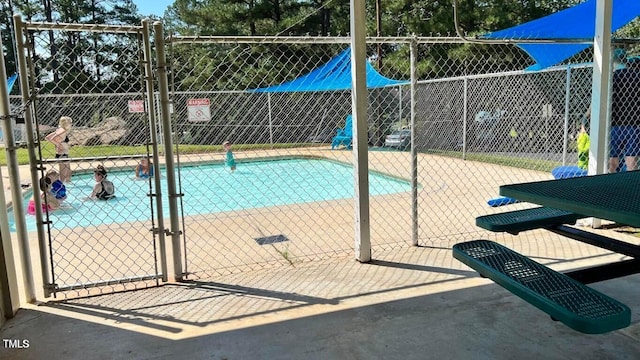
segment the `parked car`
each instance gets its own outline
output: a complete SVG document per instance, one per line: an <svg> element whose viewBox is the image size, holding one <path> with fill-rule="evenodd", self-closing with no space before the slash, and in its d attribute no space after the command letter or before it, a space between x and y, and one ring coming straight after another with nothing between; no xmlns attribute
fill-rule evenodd
<svg viewBox="0 0 640 360"><path fill-rule="evenodd" d="M307 137L306 142L311 143L330 143L337 132L336 129L323 129L315 133L312 134Z"/></svg>
<svg viewBox="0 0 640 360"><path fill-rule="evenodd" d="M397 130L386 136L385 141L385 147L394 147L399 149L404 150L410 147L411 141L411 129L403 129L401 130Z"/></svg>

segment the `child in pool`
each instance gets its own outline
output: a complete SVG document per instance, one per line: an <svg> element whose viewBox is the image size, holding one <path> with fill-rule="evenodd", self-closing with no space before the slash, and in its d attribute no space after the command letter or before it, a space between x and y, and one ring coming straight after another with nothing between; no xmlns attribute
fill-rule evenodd
<svg viewBox="0 0 640 360"><path fill-rule="evenodd" d="M51 192L57 200L62 201L66 199L66 187L62 181L61 181L59 173L56 170L52 169L47 172L46 177L50 180L51 184Z"/></svg>
<svg viewBox="0 0 640 360"><path fill-rule="evenodd" d="M107 200L115 198L115 189L113 183L107 179L107 171L102 165L98 165L94 170L94 178L96 182L92 192L88 198L88 199L93 200Z"/></svg>
<svg viewBox="0 0 640 360"><path fill-rule="evenodd" d="M226 153L225 165L226 164L230 169L233 173L236 169L236 164L233 153L232 153L231 149L231 145L230 141L226 141L221 145L223 145L223 149Z"/></svg>
<svg viewBox="0 0 640 360"><path fill-rule="evenodd" d="M60 207L60 202L51 191L51 185L52 183L49 177L45 176L40 179L40 186L41 193L40 195L41 199L41 203L43 214L57 209ZM27 213L30 215L36 215L36 209L35 200L33 197L29 202L27 208Z"/></svg>

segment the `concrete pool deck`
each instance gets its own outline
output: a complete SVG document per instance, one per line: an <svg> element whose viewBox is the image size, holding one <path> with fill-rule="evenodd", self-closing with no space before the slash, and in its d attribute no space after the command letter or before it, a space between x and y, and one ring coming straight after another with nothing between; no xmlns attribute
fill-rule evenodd
<svg viewBox="0 0 640 360"><path fill-rule="evenodd" d="M2 339L27 340L30 347L21 349L0 349L0 358L13 359L285 359L486 359L637 359L640 354L640 305L639 300L640 278L635 276L594 284L595 288L629 305L633 314L633 323L629 328L602 335L580 334L552 320L545 314L453 260L449 249L427 248L412 248L383 255L366 265L350 259L339 259L312 266L293 269L255 272L198 283L169 284L156 288L36 305L27 305L1 329ZM547 259L562 267L602 261L611 254L576 260L575 264L563 264L560 259Z"/></svg>
<svg viewBox="0 0 640 360"><path fill-rule="evenodd" d="M219 213L214 216L190 216L185 223L185 231L188 235L190 248L189 271L201 278L223 275L242 267L242 271L264 267L253 263L287 264L282 253L302 254L305 262L329 257L352 254L354 226L353 202L350 198L340 200L281 206L272 211L268 208ZM477 215L492 211L486 204L486 200L496 196L498 185L503 183L547 179L551 174L458 159L419 154L418 184L419 224L429 238L437 238L443 233L463 234L477 232L473 220ZM114 228L107 225L85 228L55 230L52 234L57 256L69 256L72 261L55 261L58 266L68 266L57 273L56 283L62 287L79 283L139 276L141 272L133 273L119 270L138 266L136 262L143 259L130 257L131 252L148 254L154 250L150 241L145 248L128 246L112 247L104 240L116 242L122 237L134 240L139 245L151 240L150 223L140 222ZM372 241L374 245L388 247L403 247L411 243L411 192L370 197ZM353 161L352 151L332 150L325 146L318 147L251 151L235 149L239 168L244 160L301 156L315 157L347 163ZM369 169L404 179L410 179L410 153L397 151L370 151ZM101 269L86 269L94 267L89 261L83 264L76 254L96 257L100 251L108 253L109 261L119 258L125 259L111 275ZM292 241L285 244L256 248L254 238L285 233ZM222 161L223 153L208 154L183 154L180 158L182 163ZM106 165L108 169L128 167L132 171L136 162L110 159ZM87 171L101 162L91 159L87 161L71 163L75 171ZM154 264L144 260L142 275L154 274ZM29 236L32 249L38 249L36 232ZM38 264L37 251L32 251L32 263ZM20 167L26 174L22 179L28 179L28 167ZM170 262L167 274L175 274ZM167 252L171 255L171 246L167 246Z"/></svg>
<svg viewBox="0 0 640 360"><path fill-rule="evenodd" d="M457 200L484 199L497 193L497 184L542 179L550 175L470 162L449 161L448 168L467 174L492 173L492 179L478 176L479 181L472 184L433 170L442 164L442 158L421 155L419 174L423 188L418 196L427 204L418 215L430 226L445 224L461 234L459 239L451 238L417 247L407 246L407 231L388 232L388 224L406 224L405 212L378 212L380 207L407 203L408 195L390 196L372 203L374 218L379 224L372 223L373 236L389 241L378 245L372 262L363 264L353 260L353 240L350 235L344 242L337 234L353 229L353 203L347 200L319 206L341 215L328 220L334 229L330 232L322 221L307 224L288 236L302 239L305 232L317 234L325 241L322 245L339 249L334 257L287 266L275 266L125 292L25 305L0 331L3 339L28 340L30 347L21 349L0 348L0 358L23 359L59 358L70 359L155 359L159 358L226 359L490 359L536 358L633 359L640 357L640 277L636 275L592 285L632 308L632 325L626 329L602 335L583 335L550 320L548 316L452 259L450 245L477 235L472 222L446 224L447 215L434 203L445 200L438 190L442 185L456 189ZM535 231L525 235L500 237L502 243L558 270L567 270L618 260L620 256L541 231ZM408 153L380 152L371 157L370 168L404 178L409 171ZM302 154L323 156L350 163L353 154L346 151L329 151L321 148L305 151L238 152L237 158ZM266 229L294 221L299 208L291 207L269 216L252 213L251 221ZM226 229L247 228L247 221L240 215L223 219ZM472 219L487 208L469 205L457 215ZM594 230L629 241L640 240L630 235L610 230ZM301 241L311 254L323 251L321 244ZM238 237L230 230L224 240L236 245Z"/></svg>

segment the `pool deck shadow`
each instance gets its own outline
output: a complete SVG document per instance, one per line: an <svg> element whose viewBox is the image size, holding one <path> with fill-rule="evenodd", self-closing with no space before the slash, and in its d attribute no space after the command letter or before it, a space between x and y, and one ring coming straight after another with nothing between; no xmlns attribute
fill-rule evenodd
<svg viewBox="0 0 640 360"><path fill-rule="evenodd" d="M216 217L196 216L185 219L190 247L188 281L114 292L112 288L93 296L59 294L57 299L38 297L39 305L27 304L0 329L3 339L29 340L29 348L0 348L0 358L15 359L159 359L167 358L206 359L562 359L636 359L640 353L640 275L631 276L592 285L597 289L632 308L632 325L625 329L598 336L577 333L469 269L451 256L452 244L479 237L496 240L561 272L617 260L620 256L540 230L523 233L517 236L489 234L478 230L473 223L475 216L495 211L486 207L486 200L496 195L498 184L549 178L549 174L452 159L443 170L443 158L420 155L419 223L421 227L420 246L411 246L410 193L371 197L372 262L362 263L354 260L354 207L351 199L231 213ZM71 257L67 264L60 264L61 280L113 278L112 270L143 269L137 253L150 247L148 225L133 224L123 228L93 227L80 232L62 231L54 233L53 243L66 249ZM411 172L408 152L379 151L371 156L369 167L405 179ZM322 148L303 151L238 152L239 166L242 160L262 156L320 156L347 163L353 162L353 153ZM255 238L284 235L290 240L261 246ZM39 264L37 236L30 236L32 264ZM39 268L34 270L38 292L42 290ZM640 241L627 234L614 234L629 241ZM301 261L287 261L286 254L298 255ZM473 177L474 182L456 174ZM174 274L171 263L167 274Z"/></svg>
<svg viewBox="0 0 640 360"><path fill-rule="evenodd" d="M629 305L633 314L632 325L625 329L601 335L585 335L572 330L462 265L450 260L450 249L415 247L380 255L380 259L364 264L348 258L337 259L300 268L246 273L211 281L170 284L154 288L26 306L4 325L1 331L3 339L27 339L30 347L21 349L0 349L0 358L23 359L63 358L68 359L104 358L131 359L185 358L192 359L505 359L524 358L562 359L571 358L598 359L634 359L640 352L640 305L639 301L640 277L632 276L593 285L598 289ZM604 255L581 261L600 262L611 255Z"/></svg>

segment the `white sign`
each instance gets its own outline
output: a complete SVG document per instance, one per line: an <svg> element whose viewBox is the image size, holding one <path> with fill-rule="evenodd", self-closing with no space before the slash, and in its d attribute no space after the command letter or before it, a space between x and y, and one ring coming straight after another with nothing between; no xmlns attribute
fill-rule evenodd
<svg viewBox="0 0 640 360"><path fill-rule="evenodd" d="M128 107L129 113L143 113L145 112L144 105L144 101L142 100L128 100Z"/></svg>
<svg viewBox="0 0 640 360"><path fill-rule="evenodd" d="M187 102L188 122L207 122L211 120L210 111L210 100L207 98L200 99L188 99Z"/></svg>

